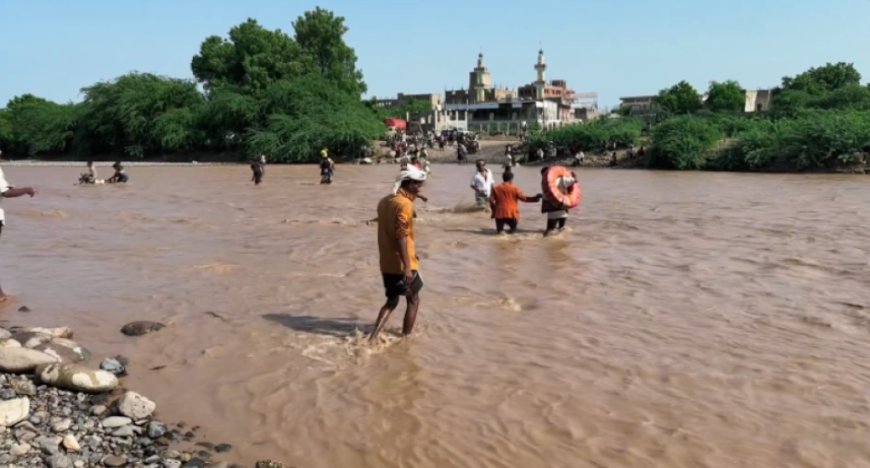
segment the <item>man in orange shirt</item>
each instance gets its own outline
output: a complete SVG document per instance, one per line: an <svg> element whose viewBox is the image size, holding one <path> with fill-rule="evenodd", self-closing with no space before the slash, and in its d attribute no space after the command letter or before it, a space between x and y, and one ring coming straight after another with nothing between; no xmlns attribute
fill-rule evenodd
<svg viewBox="0 0 870 468"><path fill-rule="evenodd" d="M374 341L385 325L393 311L398 306L400 297L406 295L407 307L403 324L402 336L409 336L413 329L420 301L419 293L423 285L419 272L419 260L415 252L414 217L414 199L419 198L426 200L419 194L427 176L425 172L413 166L409 166L399 174L394 193L382 199L378 205L378 242L380 258L380 265L387 301L380 310L369 340Z"/></svg>
<svg viewBox="0 0 870 468"><path fill-rule="evenodd" d="M518 200L529 203L541 201L542 195L540 194L530 197L523 194L521 190L512 183L514 175L509 168L502 174L503 183L493 188L490 198L490 205L492 209L492 216L495 220L497 233L502 233L506 224L509 228L509 233L515 233L517 228L519 215Z"/></svg>

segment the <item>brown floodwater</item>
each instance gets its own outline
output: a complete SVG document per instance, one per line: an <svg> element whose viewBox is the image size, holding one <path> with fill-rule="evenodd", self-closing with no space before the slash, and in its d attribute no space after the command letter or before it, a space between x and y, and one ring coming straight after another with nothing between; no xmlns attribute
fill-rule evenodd
<svg viewBox="0 0 870 468"><path fill-rule="evenodd" d="M521 234L496 237L487 214L465 210L471 201L471 166L437 165L426 189L430 204L418 203L418 242L426 285L416 333L406 342L389 335L372 347L362 339L383 300L373 219L377 201L390 189L396 166L339 167L336 184L321 187L315 167L268 167L264 186L250 186L247 167L132 167L128 186L73 186L80 168L6 167L9 182L38 187L39 196L4 201L8 224L0 244L2 286L17 297L15 305L0 309L2 324L70 325L98 357L123 353L133 361L126 385L156 400L161 419L204 426L209 441L234 444L229 460L250 464L260 458L276 458L298 467L601 467L870 466L870 180L861 176L769 175L592 170L579 171L585 199L560 236L541 238L544 221L537 205L522 205ZM118 328L131 320L159 320L170 326L140 339L123 337ZM537 168L518 168L517 183L530 194L538 191ZM389 324L394 334L401 322L401 309ZM24 303L34 310L28 314L15 312Z"/></svg>

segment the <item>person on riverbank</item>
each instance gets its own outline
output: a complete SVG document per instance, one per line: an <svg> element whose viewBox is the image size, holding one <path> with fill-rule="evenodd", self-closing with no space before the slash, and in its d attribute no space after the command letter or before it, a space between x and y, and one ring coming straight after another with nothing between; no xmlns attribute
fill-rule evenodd
<svg viewBox="0 0 870 468"><path fill-rule="evenodd" d="M547 222L544 236L550 235L553 231L558 229L560 231L564 229L567 219L569 210L562 205L561 203L546 196L541 196L542 203L541 212L547 214ZM557 189L564 194L568 194L572 186L578 183L575 177L560 177ZM550 167L548 166L541 169L542 181L542 185L547 183L547 173Z"/></svg>
<svg viewBox="0 0 870 468"><path fill-rule="evenodd" d="M476 162L476 166L477 170L471 181L470 187L475 192L475 200L478 207L484 207L488 204L492 189L495 184L492 172L486 167L486 162L482 159L478 159Z"/></svg>
<svg viewBox="0 0 870 468"><path fill-rule="evenodd" d="M526 196L520 189L513 184L514 175L508 166L502 175L503 183L493 188L490 198L490 204L492 211L492 218L495 219L496 231L500 235L504 230L505 225L509 228L508 233L512 234L516 232L519 218L519 212L518 201L529 203L539 202L542 198L541 194L530 197Z"/></svg>
<svg viewBox="0 0 870 468"><path fill-rule="evenodd" d="M0 167L0 203L3 199L10 198L15 198L27 195L31 197L35 196L36 192L33 188L29 187L16 188L8 184L3 171ZM0 237L2 237L2 233L5 226L5 214L2 208L0 208ZM0 289L0 303L4 303L8 300L8 296L3 291L1 286Z"/></svg>
<svg viewBox="0 0 870 468"><path fill-rule="evenodd" d="M378 205L378 240L380 267L387 300L380 310L369 339L374 341L385 326L391 314L398 306L401 295L406 297L407 306L403 322L402 335L407 337L413 331L420 302L419 293L423 286L419 271L419 260L416 254L415 241L414 200L421 197L420 192L427 177L425 173L412 165L399 174L394 192L381 200Z"/></svg>
<svg viewBox="0 0 870 468"><path fill-rule="evenodd" d="M321 150L320 175L321 173L321 184L331 184L334 176L335 166L334 161L330 158L328 154L328 150L325 148Z"/></svg>
<svg viewBox="0 0 870 468"><path fill-rule="evenodd" d="M115 172L111 178L106 181L109 183L124 183L128 182L129 178L126 173L125 169L121 163L121 161L116 161L112 166Z"/></svg>

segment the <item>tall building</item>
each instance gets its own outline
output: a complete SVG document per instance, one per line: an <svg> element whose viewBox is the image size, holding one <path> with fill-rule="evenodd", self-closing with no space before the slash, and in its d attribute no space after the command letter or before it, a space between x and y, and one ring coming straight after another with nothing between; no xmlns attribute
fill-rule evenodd
<svg viewBox="0 0 870 468"><path fill-rule="evenodd" d="M575 100L576 93L569 88L565 80L553 80L548 82L546 78L547 66L543 50L539 50L534 67L536 78L532 83L520 87L516 90L492 86L492 77L484 62L483 53L478 55L477 65L469 74L469 85L467 89L449 90L445 92L445 111L457 118L466 119L470 129L512 132L524 123L544 128L549 128L575 122L578 116L589 116L597 110L597 93L585 93L582 106L588 106L590 96L594 96L591 112L575 112L581 103Z"/></svg>

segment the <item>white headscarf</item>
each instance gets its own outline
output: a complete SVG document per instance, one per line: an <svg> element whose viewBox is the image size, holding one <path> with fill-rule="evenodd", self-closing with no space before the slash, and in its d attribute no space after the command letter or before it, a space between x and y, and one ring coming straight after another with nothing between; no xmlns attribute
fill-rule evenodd
<svg viewBox="0 0 870 468"><path fill-rule="evenodd" d="M409 165L399 173L396 179L393 189L393 194L396 194L400 188L402 182L406 180L425 181L427 177L427 173L423 171L412 165Z"/></svg>

